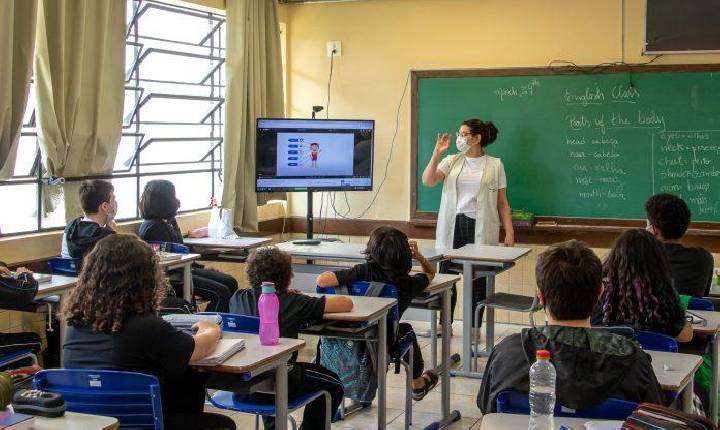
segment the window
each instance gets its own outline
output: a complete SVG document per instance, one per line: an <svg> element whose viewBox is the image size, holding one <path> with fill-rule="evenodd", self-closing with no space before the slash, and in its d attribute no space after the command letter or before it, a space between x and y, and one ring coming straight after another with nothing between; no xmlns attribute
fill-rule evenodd
<svg viewBox="0 0 720 430"><path fill-rule="evenodd" d="M211 199L221 193L223 127L225 80L224 15L197 10L159 1L141 0L128 0L123 135L118 148L113 172L105 177L113 182L119 206L118 220L139 218L138 202L145 184L152 179L168 179L175 184L182 211L196 210L208 207ZM4 235L46 230L65 226L63 195L55 180L44 175L41 156L37 140L34 88L32 83L13 177L0 183L0 200L12 203L12 210L0 210L0 234ZM65 178L67 182L79 182L86 178Z"/></svg>

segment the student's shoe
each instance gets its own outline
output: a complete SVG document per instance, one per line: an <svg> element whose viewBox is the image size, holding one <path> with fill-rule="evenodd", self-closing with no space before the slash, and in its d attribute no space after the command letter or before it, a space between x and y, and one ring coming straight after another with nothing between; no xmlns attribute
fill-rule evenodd
<svg viewBox="0 0 720 430"><path fill-rule="evenodd" d="M428 370L423 373L422 377L425 379L425 385L421 388L412 390L412 396L413 400L418 401L422 400L426 395L438 385L439 379L438 375L432 370Z"/></svg>

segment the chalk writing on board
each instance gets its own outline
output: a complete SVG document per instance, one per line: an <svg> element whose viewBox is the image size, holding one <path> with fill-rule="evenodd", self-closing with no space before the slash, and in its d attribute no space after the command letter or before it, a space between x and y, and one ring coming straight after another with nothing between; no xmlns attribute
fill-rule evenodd
<svg viewBox="0 0 720 430"><path fill-rule="evenodd" d="M537 88L541 86L541 83L537 80L531 80L525 84L516 86L501 87L495 88L492 92L501 102L508 98L520 98L531 97L535 95Z"/></svg>
<svg viewBox="0 0 720 430"><path fill-rule="evenodd" d="M720 191L720 164L717 160L720 155L720 131L668 131L659 133L659 142L654 160L656 180L659 181L659 191L679 194L694 208L693 213L702 216L711 216L720 214L720 204L716 197Z"/></svg>

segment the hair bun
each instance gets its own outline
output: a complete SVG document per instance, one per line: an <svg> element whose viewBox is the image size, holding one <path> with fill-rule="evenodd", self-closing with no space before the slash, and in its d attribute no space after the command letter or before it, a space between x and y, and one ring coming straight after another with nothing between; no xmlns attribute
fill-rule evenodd
<svg viewBox="0 0 720 430"><path fill-rule="evenodd" d="M487 121L484 125L482 135L482 144L488 145L492 143L496 140L498 132L497 128L492 121Z"/></svg>

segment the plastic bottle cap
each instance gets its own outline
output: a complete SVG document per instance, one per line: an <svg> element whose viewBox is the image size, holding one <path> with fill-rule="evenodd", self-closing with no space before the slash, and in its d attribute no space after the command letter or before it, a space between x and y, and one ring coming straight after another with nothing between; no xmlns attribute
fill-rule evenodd
<svg viewBox="0 0 720 430"><path fill-rule="evenodd" d="M544 359L546 360L550 358L550 352L547 350L537 350L536 353L536 358L539 359Z"/></svg>
<svg viewBox="0 0 720 430"><path fill-rule="evenodd" d="M275 285L271 282L263 282L261 285L261 289L262 293L276 293Z"/></svg>

